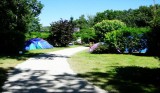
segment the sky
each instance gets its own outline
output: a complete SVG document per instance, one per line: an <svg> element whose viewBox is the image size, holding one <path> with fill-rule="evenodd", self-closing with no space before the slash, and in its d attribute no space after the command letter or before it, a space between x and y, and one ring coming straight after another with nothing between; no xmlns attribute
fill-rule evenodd
<svg viewBox="0 0 160 93"><path fill-rule="evenodd" d="M153 4L153 0L37 0L40 1L44 6L42 10L40 16L39 14L40 23L44 26L50 26L51 23L60 20L62 17L62 19L66 19L69 20L71 16L72 17L75 19L77 19L82 15L84 14L86 16L90 15L92 16L96 15L97 12L103 12L103 11L112 9L113 10L124 10L133 9L137 9L138 7L143 5L148 6L152 4ZM160 0L155 0L156 2L156 4L160 4Z"/></svg>

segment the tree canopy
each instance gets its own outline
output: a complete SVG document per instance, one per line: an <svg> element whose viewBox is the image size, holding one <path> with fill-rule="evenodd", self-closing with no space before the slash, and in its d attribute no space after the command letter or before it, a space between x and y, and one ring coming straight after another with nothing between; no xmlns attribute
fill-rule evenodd
<svg viewBox="0 0 160 93"><path fill-rule="evenodd" d="M72 17L68 22L68 20L64 20L62 19L56 22L53 22L51 25L51 32L50 30L51 34L49 38L49 41L55 46L64 46L62 47L68 46L68 45L73 39L74 25Z"/></svg>
<svg viewBox="0 0 160 93"><path fill-rule="evenodd" d="M0 35L1 35L0 39L3 43L4 44L0 46L0 53L18 53L18 51L23 50L23 48L25 37L25 33L30 30L30 26L31 28L34 24L33 25L33 21L41 12L42 7L43 9L43 5L39 2L41 1L33 0L0 0L0 30ZM6 37L3 37L4 36ZM22 40L19 40L20 39Z"/></svg>

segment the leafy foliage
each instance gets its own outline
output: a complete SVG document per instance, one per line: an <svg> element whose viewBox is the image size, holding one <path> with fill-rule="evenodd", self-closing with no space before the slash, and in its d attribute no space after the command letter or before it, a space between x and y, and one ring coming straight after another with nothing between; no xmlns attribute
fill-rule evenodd
<svg viewBox="0 0 160 93"><path fill-rule="evenodd" d="M50 30L50 26L41 26L41 31L44 32L49 32Z"/></svg>
<svg viewBox="0 0 160 93"><path fill-rule="evenodd" d="M48 32L29 32L25 34L26 38L26 40L28 40L32 38L40 38L47 39L49 37L50 33Z"/></svg>
<svg viewBox="0 0 160 93"><path fill-rule="evenodd" d="M92 43L95 39L95 32L93 28L85 28L87 29L82 29L78 32L75 32L74 35L76 38L81 37L82 42L86 43L90 44L88 43L92 41Z"/></svg>
<svg viewBox="0 0 160 93"><path fill-rule="evenodd" d="M120 30L113 31L105 35L105 41L108 45L109 43L109 50L113 50L112 51L110 51L114 53L116 49L117 50L122 53L124 52L126 48L130 50L129 52L132 52L130 51L134 48L136 50L143 49L147 47L147 39L146 34L149 30L149 28L133 28L125 27L127 28L118 29Z"/></svg>
<svg viewBox="0 0 160 93"><path fill-rule="evenodd" d="M126 26L135 27L143 27L150 26L150 20L151 22L154 16L154 13L153 12L154 6L150 5L151 6L141 6L137 9L130 9L121 11L117 10L106 10L103 12L98 12L95 17L94 20L95 23L93 24L95 24L102 21L103 20L120 20L125 23L128 25ZM157 9L160 8L160 5L156 5Z"/></svg>
<svg viewBox="0 0 160 93"><path fill-rule="evenodd" d="M68 45L72 40L73 38L74 26L73 19L69 20L70 21L66 20L62 20L62 19L56 22L53 22L51 25L51 34L49 38L49 41L55 46L60 46L64 47Z"/></svg>
<svg viewBox="0 0 160 93"><path fill-rule="evenodd" d="M39 18L36 18L34 16L28 26L28 32L36 32L41 31L42 26L39 22Z"/></svg>
<svg viewBox="0 0 160 93"><path fill-rule="evenodd" d="M155 8L156 10L154 16L154 17L151 23L151 30L148 34L148 54L151 55L155 55L159 57L160 55L160 38L159 40L160 36L160 16L159 18L160 13L160 9L156 4Z"/></svg>
<svg viewBox="0 0 160 93"><path fill-rule="evenodd" d="M77 27L79 27L80 29L84 28L87 28L87 20L86 20L84 15L81 15L77 21L76 19Z"/></svg>
<svg viewBox="0 0 160 93"><path fill-rule="evenodd" d="M5 43L1 45L0 52L1 50L0 54L9 53L10 55L11 51L13 53L18 53L19 50L23 50L23 49L22 45L24 44L25 36L24 34L28 31L29 31L29 27L31 27L32 19L33 19L38 16L41 11L41 10L43 6L39 1L35 0L1 0L0 3L0 29L1 41L2 41Z"/></svg>
<svg viewBox="0 0 160 93"><path fill-rule="evenodd" d="M103 20L103 21L98 23L94 25L95 32L97 36L98 41L104 41L105 34L107 34L107 33L112 31L117 30L126 26L124 23L118 20Z"/></svg>
<svg viewBox="0 0 160 93"><path fill-rule="evenodd" d="M0 27L1 31L14 31L23 32L23 33L27 32L29 28L28 27L30 22L32 22L32 19L37 16L38 16L41 11L42 7L43 7L41 3L39 1L35 0L17 0L19 1L13 0L1 0L0 3L0 14L1 12L0 19L0 25L1 23Z"/></svg>

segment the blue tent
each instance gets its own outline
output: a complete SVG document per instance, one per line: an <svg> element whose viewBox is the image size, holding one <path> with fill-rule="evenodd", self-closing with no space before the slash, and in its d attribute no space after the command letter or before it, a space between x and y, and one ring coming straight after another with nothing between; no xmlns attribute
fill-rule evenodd
<svg viewBox="0 0 160 93"><path fill-rule="evenodd" d="M53 48L53 46L46 41L40 38L34 38L32 39L31 39L25 42L25 50L29 50L40 49L44 49Z"/></svg>

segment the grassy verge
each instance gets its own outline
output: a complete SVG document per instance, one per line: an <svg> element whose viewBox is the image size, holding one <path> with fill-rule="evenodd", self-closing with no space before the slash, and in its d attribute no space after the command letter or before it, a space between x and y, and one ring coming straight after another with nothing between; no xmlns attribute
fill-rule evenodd
<svg viewBox="0 0 160 93"><path fill-rule="evenodd" d="M111 93L160 93L160 60L153 57L131 55L119 54L90 54L85 51L82 52L75 55L69 59L69 62L73 70L78 73L79 76L84 78L96 85L104 89L109 91Z"/></svg>
<svg viewBox="0 0 160 93"><path fill-rule="evenodd" d="M48 53L46 52L51 52L64 49L69 48L79 47L75 45L74 46L64 47L55 47L51 49L44 49L32 50L21 55L13 56L0 56L0 68L8 69L11 68L24 61L31 57L35 56L39 54Z"/></svg>
<svg viewBox="0 0 160 93"><path fill-rule="evenodd" d="M21 55L11 56L0 56L0 68L8 69L13 67L22 62L33 56L35 56L39 54L45 53L53 51L55 51L60 50L65 48L63 46L62 48L58 48L48 49L44 49L32 50Z"/></svg>
<svg viewBox="0 0 160 93"><path fill-rule="evenodd" d="M12 69L14 67L18 64L26 60L31 57L35 56L39 54L48 53L46 52L51 52L64 49L69 48L73 48L78 46L71 46L69 47L57 47L50 49L45 49L33 50L25 53L21 55L13 56L0 56L0 93L2 90L2 88L1 88L6 80L7 78L7 74L6 74L8 70Z"/></svg>

